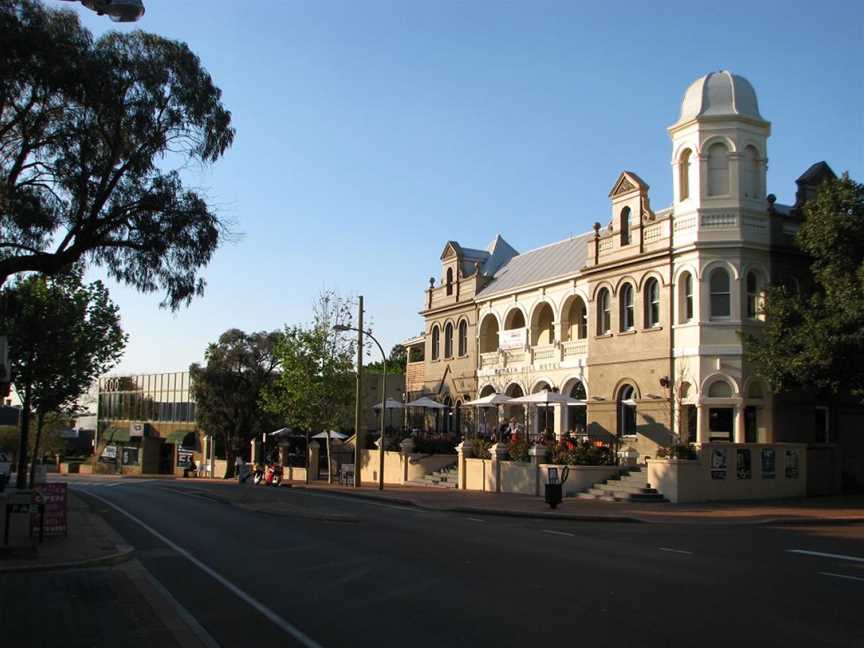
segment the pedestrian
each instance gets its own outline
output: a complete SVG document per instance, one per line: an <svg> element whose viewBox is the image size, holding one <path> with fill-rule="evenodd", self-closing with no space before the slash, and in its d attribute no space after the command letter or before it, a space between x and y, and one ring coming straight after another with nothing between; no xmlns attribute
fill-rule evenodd
<svg viewBox="0 0 864 648"><path fill-rule="evenodd" d="M243 459L238 455L235 460L235 474L239 483L244 482L243 475L243 469L245 465Z"/></svg>

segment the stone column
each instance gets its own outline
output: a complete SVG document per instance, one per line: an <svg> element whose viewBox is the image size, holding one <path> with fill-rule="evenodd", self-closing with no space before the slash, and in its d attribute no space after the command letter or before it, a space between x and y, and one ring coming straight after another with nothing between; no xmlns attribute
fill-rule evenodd
<svg viewBox="0 0 864 648"><path fill-rule="evenodd" d="M697 440L699 445L710 443L710 432L708 422L708 411L707 406L703 403L699 403L697 406Z"/></svg>
<svg viewBox="0 0 864 648"><path fill-rule="evenodd" d="M404 485L408 480L408 468L410 461L410 457L414 450L415 445L413 439L407 438L400 442L400 450L402 465L402 472L401 481Z"/></svg>
<svg viewBox="0 0 864 648"><path fill-rule="evenodd" d="M491 486L491 492L501 492L501 462L505 460L508 455L508 449L506 444L499 442L491 446L490 450L491 462L490 460Z"/></svg>
<svg viewBox="0 0 864 648"><path fill-rule="evenodd" d="M262 446L261 442L259 438L256 437L251 440L251 450L250 455L251 461L253 465L261 462L261 456Z"/></svg>
<svg viewBox="0 0 864 648"><path fill-rule="evenodd" d="M319 480L320 444L316 441L312 441L309 445L308 454L308 480Z"/></svg>
<svg viewBox="0 0 864 648"><path fill-rule="evenodd" d="M529 450L530 462L534 468L535 472L535 481L534 494L539 496L540 486L540 465L547 462L548 450L545 446L537 445L533 445Z"/></svg>
<svg viewBox="0 0 864 648"><path fill-rule="evenodd" d="M734 441L736 443L745 443L746 439L745 430L746 426L745 421L745 409L743 403L735 406Z"/></svg>
<svg viewBox="0 0 864 648"><path fill-rule="evenodd" d="M458 455L457 463L458 471L458 488L462 490L466 489L466 468L465 459L471 455L472 449L472 444L470 440L466 439L456 446L456 448Z"/></svg>
<svg viewBox="0 0 864 648"><path fill-rule="evenodd" d="M288 446L284 445L279 445L279 461L283 468L283 469L287 467L288 461Z"/></svg>

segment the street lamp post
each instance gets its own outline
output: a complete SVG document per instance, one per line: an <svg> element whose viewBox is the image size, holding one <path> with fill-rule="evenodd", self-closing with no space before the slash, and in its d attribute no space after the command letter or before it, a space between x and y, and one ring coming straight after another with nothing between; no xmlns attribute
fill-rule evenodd
<svg viewBox="0 0 864 648"><path fill-rule="evenodd" d="M334 325L333 330L339 332L355 331L363 334L370 338L377 346L382 356L383 369L382 382L381 424L380 433L378 486L379 490L383 490L384 486L384 463L385 441L385 417L387 406L386 386L387 370L387 362L386 355L381 344L378 341L369 331L363 331L355 327L351 327L346 325ZM355 440L355 452L359 453L360 450Z"/></svg>

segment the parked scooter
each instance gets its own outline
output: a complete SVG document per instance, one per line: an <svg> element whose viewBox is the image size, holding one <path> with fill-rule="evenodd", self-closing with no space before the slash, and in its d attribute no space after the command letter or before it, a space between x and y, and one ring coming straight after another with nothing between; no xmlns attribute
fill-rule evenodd
<svg viewBox="0 0 864 648"><path fill-rule="evenodd" d="M273 463L268 465L266 470L265 485L280 486L283 476L283 469L281 465L277 463Z"/></svg>
<svg viewBox="0 0 864 648"><path fill-rule="evenodd" d="M264 483L265 473L265 467L261 464L256 463L253 468L251 476L254 485L258 485Z"/></svg>

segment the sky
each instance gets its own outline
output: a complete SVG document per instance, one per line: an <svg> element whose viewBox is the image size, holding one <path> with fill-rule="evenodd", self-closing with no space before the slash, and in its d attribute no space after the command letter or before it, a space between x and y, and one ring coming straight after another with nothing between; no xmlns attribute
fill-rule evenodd
<svg viewBox="0 0 864 648"><path fill-rule="evenodd" d="M656 211L671 204L671 143L666 128L675 122L688 84L711 71L727 69L748 79L756 88L761 114L773 124L768 146L768 190L782 203L794 202L795 180L811 163L825 159L836 172L864 181L864 4L859 2L628 2L397 0L331 1L145 0L146 14L137 25L116 24L72 3L45 0L46 4L76 8L93 33L140 28L188 43L221 89L238 135L232 148L211 168L186 171L185 182L200 189L240 236L221 247L205 270L206 293L175 313L158 307L163 295L145 294L108 282L131 340L116 373L176 371L203 360L204 351L225 329L268 330L311 321L313 301L324 288L364 297L373 332L386 349L422 331L420 311L429 277L441 274L439 257L447 240L483 248L499 233L520 252L585 232L611 217L608 193L622 169L637 172L650 186L651 205Z"/></svg>

